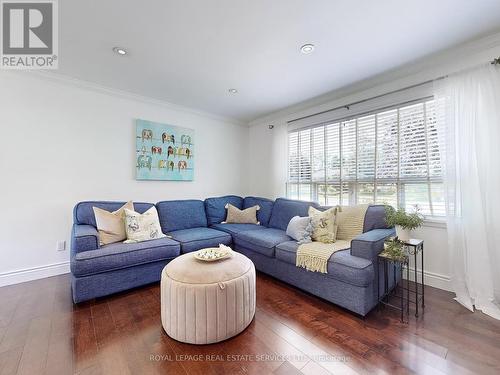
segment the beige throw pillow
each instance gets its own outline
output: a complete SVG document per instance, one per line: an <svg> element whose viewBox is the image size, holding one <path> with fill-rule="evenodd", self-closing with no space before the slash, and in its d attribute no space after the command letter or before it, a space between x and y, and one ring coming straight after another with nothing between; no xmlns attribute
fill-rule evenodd
<svg viewBox="0 0 500 375"><path fill-rule="evenodd" d="M256 205L243 210L241 210L234 206L228 203L225 207L227 210L227 214L226 221L223 223L254 224L260 225L260 223L257 219L257 211L260 210L260 206Z"/></svg>
<svg viewBox="0 0 500 375"><path fill-rule="evenodd" d="M94 206L93 209L99 234L100 245L103 246L109 244L126 240L127 236L126 235L124 219L125 217L125 209L134 210L134 206L132 201L130 201L114 212L110 212Z"/></svg>
<svg viewBox="0 0 500 375"><path fill-rule="evenodd" d="M309 207L308 213L311 218L312 225L313 227L313 231L311 236L313 241L316 241L324 243L332 243L336 241L336 221L337 207L333 207L325 211L321 211L313 207Z"/></svg>
<svg viewBox="0 0 500 375"><path fill-rule="evenodd" d="M125 226L127 237L127 241L124 243L132 243L163 238L167 236L162 232L157 211L155 207L152 207L142 214L125 208Z"/></svg>
<svg viewBox="0 0 500 375"><path fill-rule="evenodd" d="M343 206L338 210L337 217L337 223L338 227L337 234L337 239L342 240L351 240L355 237L363 233L364 221L366 212L369 205L363 204L352 206Z"/></svg>

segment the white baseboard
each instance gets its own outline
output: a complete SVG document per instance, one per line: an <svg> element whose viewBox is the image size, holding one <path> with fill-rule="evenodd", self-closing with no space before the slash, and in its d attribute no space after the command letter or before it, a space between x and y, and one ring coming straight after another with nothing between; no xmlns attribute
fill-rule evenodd
<svg viewBox="0 0 500 375"><path fill-rule="evenodd" d="M424 271L424 281L425 285L428 285L437 288L449 291L453 291L451 289L450 279L448 276L427 271ZM414 268L410 266L410 280L414 282ZM421 270L417 269L419 281L420 281ZM406 273L405 271L403 277L406 278Z"/></svg>
<svg viewBox="0 0 500 375"><path fill-rule="evenodd" d="M54 264L7 272L0 274L0 287L20 283L63 274L70 272L70 265L68 261ZM426 285L449 291L451 291L450 278L444 275L426 271L424 274L424 281ZM410 280L414 281L414 269L410 266ZM420 277L420 271L418 268L419 275Z"/></svg>
<svg viewBox="0 0 500 375"><path fill-rule="evenodd" d="M0 287L15 284L39 279L58 275L68 273L70 272L70 265L68 261L64 262L58 263L48 265L24 269L9 272L1 273L0 276Z"/></svg>

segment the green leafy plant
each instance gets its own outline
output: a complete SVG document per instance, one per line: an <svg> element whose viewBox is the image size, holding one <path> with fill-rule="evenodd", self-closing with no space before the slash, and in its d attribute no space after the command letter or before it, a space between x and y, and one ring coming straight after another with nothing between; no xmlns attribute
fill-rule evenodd
<svg viewBox="0 0 500 375"><path fill-rule="evenodd" d="M393 259L401 259L405 258L406 255L404 249L404 243L401 241L396 237L394 237L387 239L384 243L384 253L389 257Z"/></svg>
<svg viewBox="0 0 500 375"><path fill-rule="evenodd" d="M410 213L406 213L404 208L395 209L391 206L386 205L386 224L391 227L398 225L404 229L413 230L419 227L423 224L424 218L419 211L418 206L415 206L415 212Z"/></svg>

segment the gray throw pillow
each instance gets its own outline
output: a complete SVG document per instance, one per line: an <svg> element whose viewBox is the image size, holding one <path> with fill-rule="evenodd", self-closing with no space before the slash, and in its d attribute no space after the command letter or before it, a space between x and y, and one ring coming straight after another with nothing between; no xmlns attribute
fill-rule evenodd
<svg viewBox="0 0 500 375"><path fill-rule="evenodd" d="M286 234L296 240L300 244L311 242L311 236L313 229L311 221L311 217L304 217L294 216L290 221L287 227Z"/></svg>

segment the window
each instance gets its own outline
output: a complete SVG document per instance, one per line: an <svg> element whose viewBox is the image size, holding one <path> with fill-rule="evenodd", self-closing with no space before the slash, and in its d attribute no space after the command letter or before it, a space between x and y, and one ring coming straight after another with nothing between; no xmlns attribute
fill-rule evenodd
<svg viewBox="0 0 500 375"><path fill-rule="evenodd" d="M414 103L319 126L290 132L288 140L288 171L287 196L296 199L316 201L325 205L353 205L359 203L383 203L411 210L417 204L425 216L445 216L443 180L441 166L441 151L440 136L436 124L436 111L434 99Z"/></svg>

